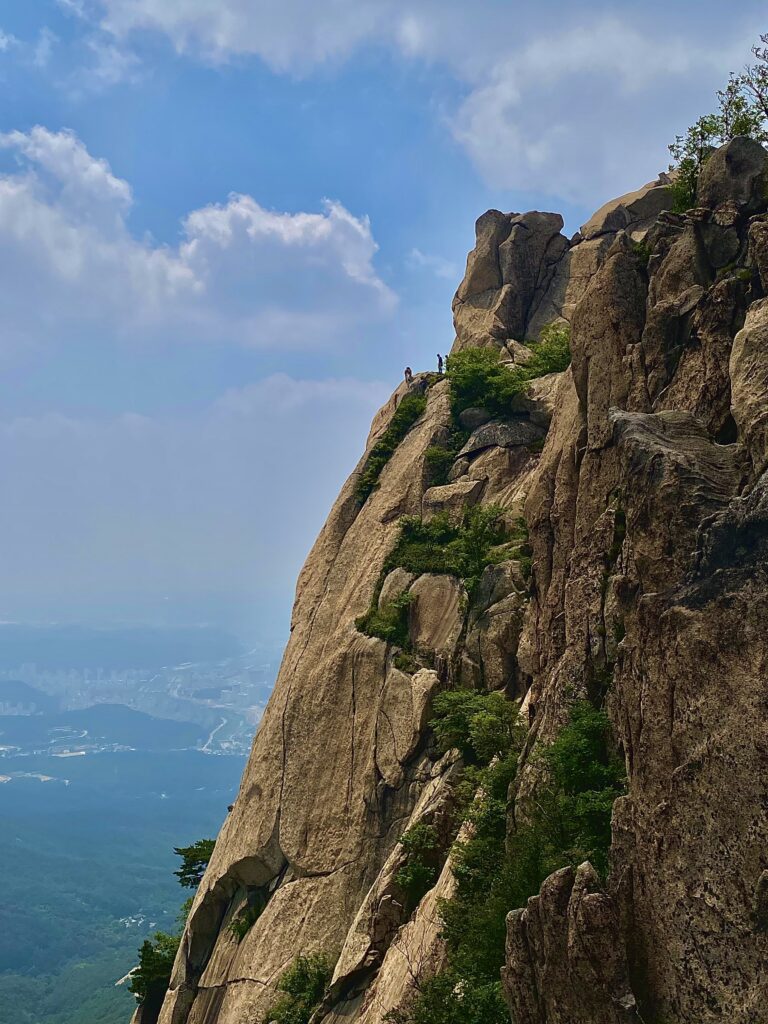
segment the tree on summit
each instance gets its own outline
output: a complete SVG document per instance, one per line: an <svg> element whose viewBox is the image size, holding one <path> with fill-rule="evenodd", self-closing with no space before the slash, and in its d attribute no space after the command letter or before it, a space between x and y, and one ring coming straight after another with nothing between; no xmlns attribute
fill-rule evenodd
<svg viewBox="0 0 768 1024"><path fill-rule="evenodd" d="M669 170L677 172L673 186L674 207L677 212L684 212L695 205L700 173L708 158L716 148L739 136L746 136L762 144L768 143L768 32L760 37L761 44L751 48L756 63L746 66L741 75L731 73L725 88L717 91L718 105L716 112L701 117L668 147L674 160Z"/></svg>

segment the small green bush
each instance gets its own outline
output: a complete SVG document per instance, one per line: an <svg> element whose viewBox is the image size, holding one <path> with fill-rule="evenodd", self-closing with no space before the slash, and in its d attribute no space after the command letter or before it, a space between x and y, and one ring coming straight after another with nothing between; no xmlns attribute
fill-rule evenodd
<svg viewBox="0 0 768 1024"><path fill-rule="evenodd" d="M507 417L512 414L511 404L514 397L523 391L530 381L541 376L566 369L570 362L570 330L569 325L553 323L542 329L539 340L528 344L534 354L527 364L510 367L500 362L498 349L469 348L451 356L447 376L450 382L452 411L455 417L469 407L481 407L497 418Z"/></svg>
<svg viewBox="0 0 768 1024"><path fill-rule="evenodd" d="M417 517L405 517L401 522L400 538L384 565L384 574L399 566L417 574L430 573L453 575L462 579L469 595L473 595L485 567L493 562L492 549L510 539L510 535L505 526L502 510L496 505L470 507L464 512L460 521L456 522L446 513L440 513L427 523Z"/></svg>
<svg viewBox="0 0 768 1024"><path fill-rule="evenodd" d="M428 448L425 453L425 464L427 471L427 480L428 486L439 486L448 483L448 477L456 457L456 452L450 448L435 445Z"/></svg>
<svg viewBox="0 0 768 1024"><path fill-rule="evenodd" d="M438 874L440 846L434 826L420 822L404 833L400 840L407 853L407 862L395 875L395 880L406 895L406 910L409 914L434 884Z"/></svg>
<svg viewBox="0 0 768 1024"><path fill-rule="evenodd" d="M330 957L322 953L315 953L305 956L298 956L283 974L277 984L277 990L283 994L267 1012L264 1019L265 1023L275 1021L279 1024L307 1024L316 1008L320 1005L326 993L333 974L334 964Z"/></svg>
<svg viewBox="0 0 768 1024"><path fill-rule="evenodd" d="M429 486L438 486L448 483L449 473L460 451L470 436L470 432L461 428L456 422L447 440L443 444L430 446L425 453L425 463L427 474L427 482Z"/></svg>
<svg viewBox="0 0 768 1024"><path fill-rule="evenodd" d="M229 923L229 929L239 944L261 915L268 901L265 891L261 889L249 891L247 902Z"/></svg>
<svg viewBox="0 0 768 1024"><path fill-rule="evenodd" d="M637 241L632 243L632 250L634 255L637 260L643 267L647 267L652 254L650 247L643 241Z"/></svg>
<svg viewBox="0 0 768 1024"><path fill-rule="evenodd" d="M538 454L542 452L546 442L546 438L539 438L527 444L527 450L532 454Z"/></svg>
<svg viewBox="0 0 768 1024"><path fill-rule="evenodd" d="M376 487L381 473L399 445L414 424L425 411L427 399L424 395L406 395L399 403L386 431L372 449L356 485L355 496L360 503L364 502Z"/></svg>
<svg viewBox="0 0 768 1024"><path fill-rule="evenodd" d="M606 564L609 568L615 565L621 552L626 534L626 512L620 507L616 507L614 514L614 526L612 542L610 547L606 554Z"/></svg>
<svg viewBox="0 0 768 1024"><path fill-rule="evenodd" d="M409 674L413 674L418 671L422 666L416 657L412 654L405 651L398 651L393 660L394 667L401 671Z"/></svg>
<svg viewBox="0 0 768 1024"><path fill-rule="evenodd" d="M406 649L410 646L408 626L408 610L414 599L413 595L409 591L404 591L379 608L377 602L372 605L366 613L355 620L356 629L369 636L376 637Z"/></svg>

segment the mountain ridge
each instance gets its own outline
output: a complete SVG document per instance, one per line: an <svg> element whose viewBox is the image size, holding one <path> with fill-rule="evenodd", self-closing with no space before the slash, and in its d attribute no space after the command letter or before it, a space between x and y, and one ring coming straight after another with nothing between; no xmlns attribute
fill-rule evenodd
<svg viewBox="0 0 768 1024"><path fill-rule="evenodd" d="M445 969L448 955L438 908L456 887L444 822L455 814L460 755L436 749L431 721L436 698L453 690L499 693L518 703L527 732L507 802L507 843L530 821L547 776L541 757L562 736L577 701L601 708L626 774L626 792L614 801L609 873L604 881L590 862L563 863L523 905L509 906L501 976L506 1004L516 1024L626 1024L632 1022L764 1024L768 1002L764 969L768 904L767 750L763 734L768 590L768 190L768 155L759 144L738 137L716 153L702 171L699 207L677 215L666 178L606 205L569 241L557 214L483 214L453 306L456 332L447 381L425 373L401 384L375 418L365 453L337 500L299 576L290 639L241 784L192 907L163 1005L138 1007L135 1024L241 1024L272 1019L276 985L298 955L328 954L336 964L324 998L313 1006L312 1024L380 1024L406 1020L426 982ZM458 452L454 365L463 354L486 350L492 357L470 356L491 381L496 361L520 384L505 419L547 428L542 445L524 432L485 431L489 442ZM462 570L418 572L403 554L405 523L436 524L462 559L482 511L498 508L503 529L477 581ZM412 908L399 880L410 861L406 836L421 826L445 836L435 886ZM389 455L374 490L361 502L355 487L404 397L425 395L424 410ZM524 372L551 325L570 332L571 366L527 381ZM436 483L429 453L437 448L455 456ZM360 631L372 608L386 619L371 636ZM241 936L229 926L257 905L259 910ZM495 419L479 407L480 429Z"/></svg>

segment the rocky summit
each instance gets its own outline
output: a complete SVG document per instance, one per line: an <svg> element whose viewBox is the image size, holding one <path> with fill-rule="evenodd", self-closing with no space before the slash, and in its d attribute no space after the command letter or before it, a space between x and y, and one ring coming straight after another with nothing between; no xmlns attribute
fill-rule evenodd
<svg viewBox="0 0 768 1024"><path fill-rule="evenodd" d="M556 213L484 213L453 306L456 335L446 377L421 373L399 387L374 419L364 455L336 501L298 580L289 644L237 796L196 895L162 1007L147 1002L136 1011L136 1024L252 1024L305 1019L317 1024L381 1024L428 1020L425 999L440 994L460 1008L455 1020L496 1022L467 1003L473 964L457 954L457 914L488 895L471 879L490 871L502 931L478 927L477 958L492 939L493 984L505 1016L516 1024L762 1024L768 1020L768 153L758 144L739 137L711 156L702 175L697 208L677 215L666 176L604 206L569 240ZM324 956L328 975L301 1017L289 1017L279 1003L302 998L285 972ZM514 709L514 770L499 789L493 767L511 747L479 743L505 703ZM471 722L466 750L438 715L453 692L487 702ZM501 841L473 860L466 854L491 825L479 810L495 785ZM582 741L599 717L608 749L587 781ZM507 857L506 878L516 879L535 845L535 890L500 882L492 860ZM579 826L561 842L549 824L579 813ZM607 819L604 847L591 840L604 808ZM546 361L557 343L570 349L570 362Z"/></svg>

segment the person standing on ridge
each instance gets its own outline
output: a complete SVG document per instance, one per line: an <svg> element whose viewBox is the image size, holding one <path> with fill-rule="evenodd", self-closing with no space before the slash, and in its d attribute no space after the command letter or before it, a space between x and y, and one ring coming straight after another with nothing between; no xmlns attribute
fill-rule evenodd
<svg viewBox="0 0 768 1024"><path fill-rule="evenodd" d="M407 384L411 384L413 380L413 376L411 368L408 365L405 369L404 374L405 381Z"/></svg>
<svg viewBox="0 0 768 1024"><path fill-rule="evenodd" d="M438 373L441 374L443 373L443 359L442 355L438 353L437 357L438 365Z"/></svg>

